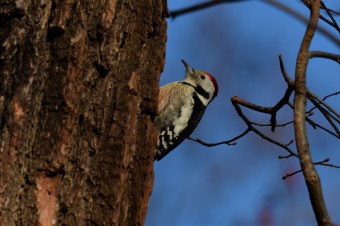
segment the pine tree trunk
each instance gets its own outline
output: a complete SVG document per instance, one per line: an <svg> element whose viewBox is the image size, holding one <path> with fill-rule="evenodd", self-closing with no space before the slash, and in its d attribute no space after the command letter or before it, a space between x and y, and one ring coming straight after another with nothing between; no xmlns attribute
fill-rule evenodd
<svg viewBox="0 0 340 226"><path fill-rule="evenodd" d="M157 141L157 133L153 125L153 120L156 113L159 79L164 64L166 33L165 7L161 0L107 0L103 1L89 0L85 1L75 0L28 0L23 1L3 0L0 5L0 225L8 226L17 225L143 225L153 182L153 154Z"/></svg>

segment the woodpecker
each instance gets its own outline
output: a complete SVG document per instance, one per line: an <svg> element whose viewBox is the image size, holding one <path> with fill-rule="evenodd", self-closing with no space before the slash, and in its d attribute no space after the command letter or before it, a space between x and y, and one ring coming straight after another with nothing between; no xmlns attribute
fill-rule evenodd
<svg viewBox="0 0 340 226"><path fill-rule="evenodd" d="M160 160L181 143L194 131L202 117L208 105L217 95L218 91L218 87L216 79L209 73L191 68L183 59L182 62L186 69L186 75L184 80L173 82L164 86L160 87L158 108L159 114L155 120L155 125L159 132L159 145L155 152L154 160Z"/></svg>

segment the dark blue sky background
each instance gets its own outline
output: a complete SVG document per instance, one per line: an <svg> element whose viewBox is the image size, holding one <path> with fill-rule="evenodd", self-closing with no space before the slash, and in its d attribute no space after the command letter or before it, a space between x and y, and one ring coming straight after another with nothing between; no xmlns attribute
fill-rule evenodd
<svg viewBox="0 0 340 226"><path fill-rule="evenodd" d="M301 173L285 180L280 179L286 174L300 168L297 160L293 158L279 160L277 156L288 154L284 150L263 140L255 134L251 133L236 142L236 146L205 147L197 143L187 140L167 156L159 162L155 162L155 176L154 187L145 224L148 226L159 225L262 225L267 221L275 225L316 225L305 184ZM224 4L168 20L168 37L165 69L161 78L161 85L184 79L185 71L180 59L185 59L193 68L205 70L215 76L219 84L219 94L208 108L199 126L191 136L200 138L208 142L216 142L230 139L241 133L247 128L230 103L230 97L237 96L263 106L273 106L284 94L286 86L280 71L278 55L282 54L286 68L290 76L294 78L296 58L306 25L287 14L261 1L241 1L240 3ZM310 90L321 97L340 90L340 67L335 62L321 59L313 59L308 63L307 84ZM334 223L340 224L340 169L317 166L329 212ZM340 165L340 144L339 140L320 130L315 130L307 125L310 145L314 161L320 161L328 157L331 159L330 163ZM320 50L339 54L340 47L320 34L316 34L310 50ZM271 133L269 128L261 127L261 131L283 143L287 143L294 138L292 125ZM176 10L202 1L180 1L168 0L169 10ZM298 0L282 1L308 18L309 12ZM251 120L261 123L269 123L270 116L243 110ZM293 120L293 112L286 107L278 113L278 122L282 123ZM340 95L326 100L339 112L340 110ZM340 0L325 0L326 5L335 10L340 11ZM321 123L326 122L316 110L312 119ZM332 34L340 38L339 34L332 30ZM290 147L295 151L295 143ZM324 22L319 23L327 27Z"/></svg>

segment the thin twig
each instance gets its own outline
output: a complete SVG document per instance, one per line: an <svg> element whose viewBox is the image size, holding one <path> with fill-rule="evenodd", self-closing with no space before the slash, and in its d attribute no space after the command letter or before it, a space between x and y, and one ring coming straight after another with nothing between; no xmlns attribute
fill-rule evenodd
<svg viewBox="0 0 340 226"><path fill-rule="evenodd" d="M326 166L334 168L340 169L340 166L332 164L326 163L321 163L320 165Z"/></svg>
<svg viewBox="0 0 340 226"><path fill-rule="evenodd" d="M247 0L212 0L210 1L209 1L197 4L193 6L188 7L180 10L172 11L170 13L170 17L173 18L174 18L181 15L204 9L224 3L231 3L245 1Z"/></svg>
<svg viewBox="0 0 340 226"><path fill-rule="evenodd" d="M178 17L176 16L182 15L204 9L224 3L232 3L236 2L249 1L247 0L212 0L205 2L201 3L182 9L170 12L170 17L173 18ZM286 12L293 16L299 20L307 24L308 23L308 19L307 18L296 11L283 4L273 0L266 0L262 2L264 2L268 3L277 8L281 9L281 10ZM335 36L326 29L324 27L318 26L318 31L324 35L332 41L338 45L340 45L340 41L338 37Z"/></svg>
<svg viewBox="0 0 340 226"><path fill-rule="evenodd" d="M300 170L295 171L291 173L287 173L286 175L282 177L283 180L287 179L287 178L292 176L298 173L302 172L301 168Z"/></svg>
<svg viewBox="0 0 340 226"><path fill-rule="evenodd" d="M299 20L307 24L308 24L309 20L304 16L297 11L277 1L271 0L265 0L264 2L268 3L277 8L281 9L281 10L286 12L293 16ZM336 36L335 36L330 32L328 30L321 26L318 26L317 28L318 32L322 33L326 37L338 45L340 45L340 39Z"/></svg>
<svg viewBox="0 0 340 226"><path fill-rule="evenodd" d="M323 160L318 162L315 162L312 164L317 165L330 166L336 168L340 168L340 167L335 165L326 163L327 162L331 159L327 158ZM287 179L287 178L292 176L298 173L302 172L302 169L295 171L291 173L287 173L286 175L282 177L283 180Z"/></svg>
<svg viewBox="0 0 340 226"><path fill-rule="evenodd" d="M251 122L252 125L255 125L261 127L268 127L273 125L271 124L262 124L254 122ZM276 127L284 127L288 125L293 123L295 121L290 121L285 123L279 124L277 124Z"/></svg>
<svg viewBox="0 0 340 226"><path fill-rule="evenodd" d="M335 120L336 122L340 123L340 114L336 111L323 100L319 98L319 97L309 90L307 90L307 98L310 99L314 99L316 104L324 106L331 114L329 114L331 118ZM333 114L335 115L332 115Z"/></svg>
<svg viewBox="0 0 340 226"><path fill-rule="evenodd" d="M249 128L244 131L244 132L237 136L229 140L215 143L208 143L198 138L194 139L190 137L186 139L193 141L194 141L208 147L211 147L225 144L226 145L236 145L236 143L235 141L241 138L247 134L247 133L251 131Z"/></svg>
<svg viewBox="0 0 340 226"><path fill-rule="evenodd" d="M286 159L292 157L292 155L290 153L289 155L283 156L281 155L277 157L280 159Z"/></svg>
<svg viewBox="0 0 340 226"><path fill-rule="evenodd" d="M321 1L321 5L324 10L325 10L327 14L330 18L331 19L333 24L330 23L331 27L332 25L340 34L340 28L337 23L333 16L332 16L331 12L326 6L323 1Z"/></svg>
<svg viewBox="0 0 340 226"><path fill-rule="evenodd" d="M332 120L332 117L334 120L334 116L330 114L329 113L328 111L315 101L315 99L311 97L309 93L307 93L307 97L318 109L324 116L325 118L333 128L338 135L339 138L340 134L340 131Z"/></svg>
<svg viewBox="0 0 340 226"><path fill-rule="evenodd" d="M337 138L340 138L340 136L339 135L324 127L315 122L308 117L305 118L305 119L307 123L309 123L313 128L314 129L320 128L322 130L332 135ZM289 102L287 105L292 109L294 109L294 108L293 104Z"/></svg>
<svg viewBox="0 0 340 226"><path fill-rule="evenodd" d="M340 91L337 91L337 92L327 95L323 98L323 102L324 101L330 97L335 96L340 94Z"/></svg>
<svg viewBox="0 0 340 226"><path fill-rule="evenodd" d="M292 79L291 79L286 70L283 62L282 56L280 53L279 58L281 72L288 86L290 86L294 88L295 88L295 81Z"/></svg>
<svg viewBox="0 0 340 226"><path fill-rule="evenodd" d="M324 101L329 98L333 96L339 95L340 93L340 91L336 91L338 92L335 92L325 96L322 100ZM316 106L313 107L308 111L305 113L309 113L316 109Z"/></svg>

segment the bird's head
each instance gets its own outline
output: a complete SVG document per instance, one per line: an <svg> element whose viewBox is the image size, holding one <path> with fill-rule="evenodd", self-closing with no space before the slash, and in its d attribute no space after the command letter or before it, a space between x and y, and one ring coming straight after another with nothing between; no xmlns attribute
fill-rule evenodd
<svg viewBox="0 0 340 226"><path fill-rule="evenodd" d="M208 95L204 98L208 99L208 103L209 102L217 96L218 92L218 85L216 80L212 75L207 72L199 70L194 69L191 67L189 65L186 61L182 60L182 62L184 65L186 69L186 73L185 82L186 82L192 85L198 92L198 94L200 90L206 95Z"/></svg>

